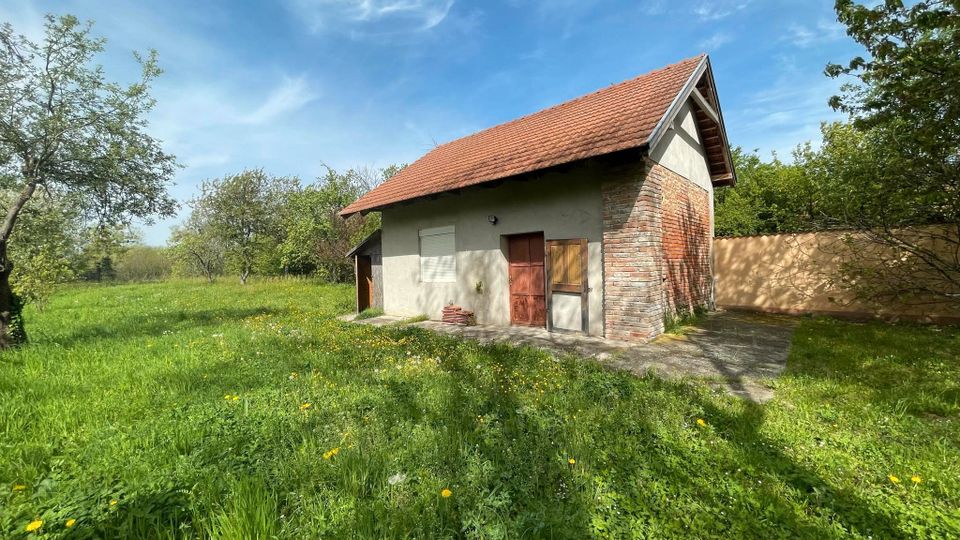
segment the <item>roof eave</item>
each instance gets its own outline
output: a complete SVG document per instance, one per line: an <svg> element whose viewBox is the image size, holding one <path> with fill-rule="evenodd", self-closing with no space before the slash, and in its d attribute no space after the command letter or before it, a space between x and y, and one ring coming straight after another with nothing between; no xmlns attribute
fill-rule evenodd
<svg viewBox="0 0 960 540"><path fill-rule="evenodd" d="M644 142L634 146L613 150L605 153L583 157L569 161L518 173L503 177L492 178L462 187L454 187L449 189L423 194L418 196L373 206L351 209L355 202L340 211L339 215L345 219L356 214L365 215L370 212L381 211L394 207L409 204L426 199L432 199L444 195L457 194L464 190L468 190L476 188L489 188L491 184L515 180L531 179L551 171L555 172L558 170L593 160L606 159L631 152L640 152L633 159L646 155L649 151L648 144Z"/></svg>

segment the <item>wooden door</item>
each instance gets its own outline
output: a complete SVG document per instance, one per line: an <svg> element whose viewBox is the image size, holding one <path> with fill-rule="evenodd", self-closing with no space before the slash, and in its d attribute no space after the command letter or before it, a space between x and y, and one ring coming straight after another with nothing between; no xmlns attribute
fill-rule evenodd
<svg viewBox="0 0 960 540"><path fill-rule="evenodd" d="M544 238L542 233L533 233L529 234L508 236L508 254L510 301L511 323L516 325L537 326L546 326L546 314L544 268Z"/></svg>
<svg viewBox="0 0 960 540"><path fill-rule="evenodd" d="M372 264L370 256L357 256L357 302L358 312L365 310L373 305L373 287Z"/></svg>
<svg viewBox="0 0 960 540"><path fill-rule="evenodd" d="M587 266L588 244L586 239L557 239L546 241L546 272L547 294L546 301L550 319L549 329L588 331L588 270ZM573 321L576 317L576 305L571 305L569 301L574 295L579 296L579 320ZM562 326L556 326L557 321L561 322Z"/></svg>

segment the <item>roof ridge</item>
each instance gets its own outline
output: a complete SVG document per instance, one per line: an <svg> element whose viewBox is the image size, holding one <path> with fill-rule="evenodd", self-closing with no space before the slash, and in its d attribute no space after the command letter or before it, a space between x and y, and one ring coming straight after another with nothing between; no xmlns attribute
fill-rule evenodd
<svg viewBox="0 0 960 540"><path fill-rule="evenodd" d="M492 130L510 125L524 120L536 115L578 102L602 92L625 85L643 78L649 77L664 71L675 68L685 63L695 60L699 60L706 56L706 53L699 53L699 54L647 72L619 82L611 84L593 91L524 115L480 130L446 142L438 145L429 151L428 153L454 143L475 137Z"/></svg>

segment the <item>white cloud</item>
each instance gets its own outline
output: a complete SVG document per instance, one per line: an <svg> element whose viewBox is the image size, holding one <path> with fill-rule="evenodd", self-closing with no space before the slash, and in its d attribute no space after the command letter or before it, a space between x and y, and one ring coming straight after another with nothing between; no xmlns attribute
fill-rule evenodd
<svg viewBox="0 0 960 540"><path fill-rule="evenodd" d="M736 1L722 0L714 0L707 2L701 2L694 8L693 13L702 20L709 21L713 21L725 18L748 7L752 0L740 0Z"/></svg>
<svg viewBox="0 0 960 540"><path fill-rule="evenodd" d="M36 41L40 41L45 36L43 13L35 8L30 2L21 0L15 0L0 6L0 24L5 23L11 23L16 34L24 35L31 40Z"/></svg>
<svg viewBox="0 0 960 540"><path fill-rule="evenodd" d="M446 19L455 0L288 0L287 6L297 17L301 18L313 32L330 31L348 31L351 35L400 33L424 31L436 27Z"/></svg>
<svg viewBox="0 0 960 540"><path fill-rule="evenodd" d="M285 78L281 84L273 90L265 101L252 112L241 118L242 123L257 125L267 123L285 114L295 112L318 97L302 76L297 78Z"/></svg>
<svg viewBox="0 0 960 540"><path fill-rule="evenodd" d="M809 26L796 24L789 26L789 32L784 38L799 47L805 47L814 46L835 41L842 38L846 35L844 27L839 23L835 21L822 20L813 26Z"/></svg>
<svg viewBox="0 0 960 540"><path fill-rule="evenodd" d="M699 42L699 46L702 50L709 51L717 49L733 40L732 36L730 34L723 32L717 32L709 37Z"/></svg>
<svg viewBox="0 0 960 540"><path fill-rule="evenodd" d="M725 109L726 122L733 144L742 146L748 150L759 148L764 152L775 151L781 158L789 159L791 153L798 143L820 140L820 122L842 119L842 115L833 111L827 104L829 97L838 92L840 82L823 77L817 72L796 69L790 66L788 61L784 60L780 76L769 86L746 96L741 107Z"/></svg>

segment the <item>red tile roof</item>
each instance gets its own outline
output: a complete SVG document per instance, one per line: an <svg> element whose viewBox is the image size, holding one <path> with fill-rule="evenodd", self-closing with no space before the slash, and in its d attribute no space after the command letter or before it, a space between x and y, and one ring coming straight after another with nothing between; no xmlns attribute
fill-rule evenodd
<svg viewBox="0 0 960 540"><path fill-rule="evenodd" d="M345 216L359 212L374 210L406 200L471 186L611 152L644 146L652 132L704 58L699 55L552 107L438 146L391 178L349 205L340 214Z"/></svg>

